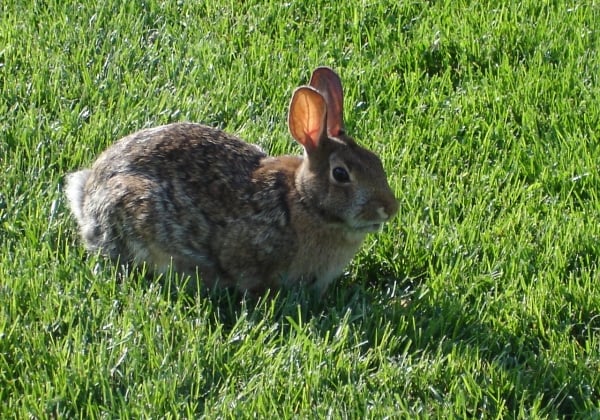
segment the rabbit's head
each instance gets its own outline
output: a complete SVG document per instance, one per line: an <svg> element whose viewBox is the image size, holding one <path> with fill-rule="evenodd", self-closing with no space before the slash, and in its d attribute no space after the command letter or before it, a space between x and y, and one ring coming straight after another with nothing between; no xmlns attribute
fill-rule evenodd
<svg viewBox="0 0 600 420"><path fill-rule="evenodd" d="M398 211L398 203L388 183L383 166L377 155L357 144L345 131L343 121L343 94L341 82L337 74L327 67L319 67L313 73L309 86L303 86L295 90L291 101L289 113L289 127L292 135L304 148L305 158L296 175L296 187L300 192L302 203L309 206L323 217L328 223L340 225L352 232L363 233L377 230Z"/></svg>

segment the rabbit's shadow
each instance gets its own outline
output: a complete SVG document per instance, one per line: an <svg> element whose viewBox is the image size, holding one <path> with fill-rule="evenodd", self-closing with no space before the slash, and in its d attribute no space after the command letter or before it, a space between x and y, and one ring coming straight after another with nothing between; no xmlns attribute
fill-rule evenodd
<svg viewBox="0 0 600 420"><path fill-rule="evenodd" d="M260 295L249 295L232 288L217 288L206 290L195 286L201 279L180 278L177 274L156 275L142 267L123 265L98 257L95 262L94 271L103 277L115 279L124 297L129 295L126 289L132 288L143 294L152 290L160 295L165 304L179 307L191 317L209 316L209 322L226 333L248 321L250 325L277 324L283 334L299 325L309 325L314 334L325 335L334 331L344 322L350 323L362 334L367 335L380 324L393 323L410 311L410 305L414 295L418 293L426 279L424 275L395 275L384 268L372 265L367 269L358 269L356 273L344 275L330 287L323 296L318 296L306 287L278 290L269 290Z"/></svg>
<svg viewBox="0 0 600 420"><path fill-rule="evenodd" d="M225 331L232 330L243 318L254 324L266 322L277 323L283 330L299 325L310 323L313 330L318 333L326 334L339 326L341 322L350 322L360 329L360 324L371 325L377 322L377 318L389 307L393 305L395 314L385 313L384 322L390 321L390 316L394 317L405 311L424 280L423 276L413 277L403 276L399 279L389 276L374 277L365 272L361 282L356 276L348 275L340 279L321 297L305 287L279 290L268 290L262 295L248 295L233 288L204 290L186 288L184 284L162 280L162 289L166 299L177 301L190 308L200 305L209 305L212 313L212 321Z"/></svg>

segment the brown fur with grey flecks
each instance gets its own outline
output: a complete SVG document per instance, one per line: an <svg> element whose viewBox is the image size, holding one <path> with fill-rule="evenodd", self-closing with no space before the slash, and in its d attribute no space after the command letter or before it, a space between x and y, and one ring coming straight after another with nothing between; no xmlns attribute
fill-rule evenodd
<svg viewBox="0 0 600 420"><path fill-rule="evenodd" d="M234 287L242 291L260 293L267 289L310 283L320 294L339 275L355 254L367 233L376 230L397 212L398 204L388 184L379 158L359 145L344 132L342 87L339 78L332 70L322 67L314 71L310 85L295 90L290 106L289 123L291 135L305 148L304 157L289 156L269 157L259 148L217 129L190 123L178 123L140 131L124 138L102 153L90 168L68 175L66 192L86 247L105 255L138 264L142 263L159 272L167 272L170 267L195 279L198 273L206 286Z"/></svg>

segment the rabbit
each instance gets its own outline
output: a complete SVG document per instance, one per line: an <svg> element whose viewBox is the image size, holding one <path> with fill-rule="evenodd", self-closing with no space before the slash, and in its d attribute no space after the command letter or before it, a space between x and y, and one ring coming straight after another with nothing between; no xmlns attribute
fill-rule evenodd
<svg viewBox="0 0 600 420"><path fill-rule="evenodd" d="M297 88L293 93L289 108L288 122L290 134L304 149L303 156L270 157L260 148L215 128L194 123L182 122L142 130L121 139L102 153L91 167L67 175L65 192L86 248L111 258L136 265L144 264L156 273L177 272L200 280L204 288L225 287L251 294L260 294L272 289L307 287L321 296L351 261L368 233L377 231L397 213L399 205L389 185L380 159L372 152L358 145L345 131L343 121L343 92L340 77L329 67L319 67L313 72L309 85Z"/></svg>

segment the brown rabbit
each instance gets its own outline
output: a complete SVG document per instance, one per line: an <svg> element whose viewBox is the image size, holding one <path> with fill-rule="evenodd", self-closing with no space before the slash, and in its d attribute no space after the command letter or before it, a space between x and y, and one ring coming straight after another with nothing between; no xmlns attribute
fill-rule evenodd
<svg viewBox="0 0 600 420"><path fill-rule="evenodd" d="M270 288L290 287L299 284L311 285L321 295L355 255L367 233L376 231L398 211L398 204L388 184L380 159L373 153L361 147L344 132L342 86L339 77L330 68L322 67L314 70L310 83L295 90L289 108L289 127L292 137L304 147L304 156L269 157L260 149L218 129L191 123L176 123L140 131L122 139L102 153L91 168L68 175L66 193L87 249L136 264L143 263L158 272L174 271L200 278L207 287L232 287L255 294Z"/></svg>

